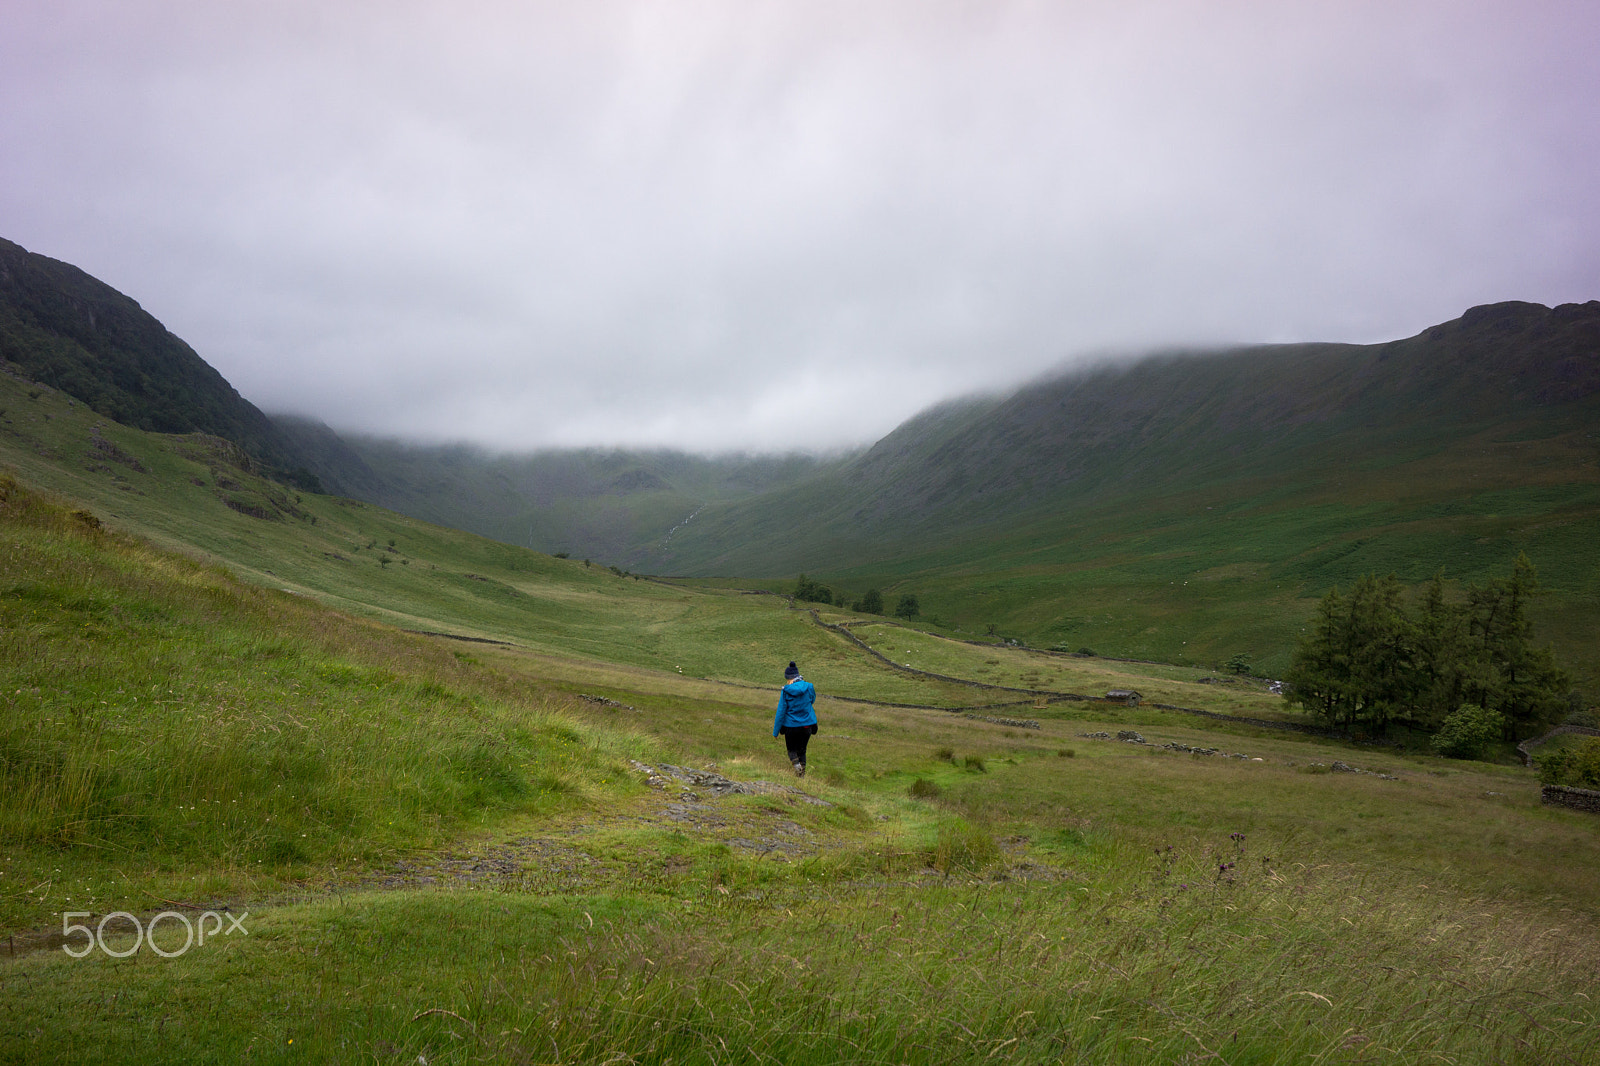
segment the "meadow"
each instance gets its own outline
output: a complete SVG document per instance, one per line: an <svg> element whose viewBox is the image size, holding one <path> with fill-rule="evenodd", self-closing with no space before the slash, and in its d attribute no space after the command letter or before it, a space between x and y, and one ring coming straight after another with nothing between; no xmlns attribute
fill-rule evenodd
<svg viewBox="0 0 1600 1066"><path fill-rule="evenodd" d="M0 1062L1022 1063L1587 1062L1600 1055L1593 994L1600 971L1600 844L1594 816L1541 806L1535 772L1509 763L1466 762L1158 710L1156 701L1246 717L1295 718L1259 685L1201 683L1205 668L1128 663L977 643L837 611L818 612L899 663L998 689L934 680L882 662L778 597L650 582L257 481L200 441L98 429L137 469L94 444L94 417L42 394L6 435L0 518ZM822 691L810 773L796 781L770 728L778 671L793 657ZM245 926L192 946L175 918L211 910ZM1144 692L1140 708L1003 691L1098 693L1115 686Z"/></svg>

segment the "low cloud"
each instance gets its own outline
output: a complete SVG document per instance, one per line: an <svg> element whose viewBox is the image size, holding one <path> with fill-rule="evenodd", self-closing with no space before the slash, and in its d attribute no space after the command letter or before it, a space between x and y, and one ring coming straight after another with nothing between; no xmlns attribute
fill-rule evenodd
<svg viewBox="0 0 1600 1066"><path fill-rule="evenodd" d="M138 299L262 407L311 414L344 429L506 448L617 443L715 449L823 448L868 441L940 397L1017 382L1092 352L1251 341L1384 339L1408 334L1493 299L1578 300L1600 297L1600 231L1591 183L1597 169L1600 13L1589 4L1311 3L800 2L368 3L22 0L0 45L0 235L85 268Z"/></svg>

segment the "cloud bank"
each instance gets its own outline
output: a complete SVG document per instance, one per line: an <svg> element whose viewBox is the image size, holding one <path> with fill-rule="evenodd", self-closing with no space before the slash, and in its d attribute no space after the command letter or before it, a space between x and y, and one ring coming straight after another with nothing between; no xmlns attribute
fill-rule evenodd
<svg viewBox="0 0 1600 1066"><path fill-rule="evenodd" d="M1589 3L1000 0L731 0L536 2L22 0L7 6L0 52L0 235L82 267L137 298L263 409L308 413L342 429L508 449L569 445L670 445L694 450L826 448L872 440L918 409L954 394L1008 385L1095 353L1230 342L1385 339L1407 335L1481 302L1599 297L1600 9Z"/></svg>

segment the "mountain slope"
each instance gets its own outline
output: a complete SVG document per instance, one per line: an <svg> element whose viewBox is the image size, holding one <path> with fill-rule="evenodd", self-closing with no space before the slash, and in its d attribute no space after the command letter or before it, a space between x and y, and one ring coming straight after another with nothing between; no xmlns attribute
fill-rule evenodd
<svg viewBox="0 0 1600 1066"><path fill-rule="evenodd" d="M692 531L674 540L670 551L640 552L639 565L681 572L778 573L888 561L935 549L968 534L1005 537L1009 527L1043 518L1069 519L1079 510L1263 477L1286 482L1319 480L1357 464L1370 468L1447 452L1488 431L1554 435L1594 426L1600 385L1600 302L1549 309L1529 303L1486 306L1407 340L1368 346L1314 344L1159 357L1042 382L1000 401L946 407L906 423L863 455L778 500L763 498L709 508Z"/></svg>
<svg viewBox="0 0 1600 1066"><path fill-rule="evenodd" d="M666 452L587 451L511 456L356 439L299 419L273 424L133 301L75 269L7 244L0 250L0 371L24 390L0 420L16 443L52 423L29 380L54 386L121 420L166 431L199 429L235 442L270 469L305 461L331 488L430 521L519 544L650 572L788 582L804 570L854 597L869 587L920 596L925 612L955 629L1165 661L1214 662L1243 651L1268 670L1281 668L1315 597L1366 572L1480 582L1503 573L1518 550L1532 556L1552 593L1535 614L1585 686L1600 685L1600 305L1490 304L1408 339L1371 346L1311 344L1163 355L1042 381L1008 396L959 400L922 413L861 454L830 460L791 456L702 458ZM37 438L18 462L68 463L73 478L140 499L140 462L109 428L86 427L63 449ZM158 448L216 468L189 486L235 512L303 521L307 507L275 490L236 490L221 468L233 462L214 438Z"/></svg>
<svg viewBox="0 0 1600 1066"><path fill-rule="evenodd" d="M804 455L699 457L679 452L586 449L500 456L469 446L427 446L359 436L342 437L328 427L292 416L278 415L274 420L310 459L322 480L349 494L411 516L542 551L564 551L606 562L631 562L640 552L668 545L708 502L740 499L784 489L828 467L828 462Z"/></svg>
<svg viewBox="0 0 1600 1066"><path fill-rule="evenodd" d="M66 392L99 413L127 425L163 433L203 432L228 439L271 467L288 470L305 465L294 446L263 413L241 397L217 371L133 300L74 266L29 251L0 238L0 357L17 365L26 376Z"/></svg>

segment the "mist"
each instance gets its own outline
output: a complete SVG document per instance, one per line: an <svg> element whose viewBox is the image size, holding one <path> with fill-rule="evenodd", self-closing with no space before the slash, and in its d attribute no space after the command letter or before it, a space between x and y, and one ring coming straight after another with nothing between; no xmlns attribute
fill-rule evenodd
<svg viewBox="0 0 1600 1066"><path fill-rule="evenodd" d="M0 46L0 235L85 269L137 299L261 408L316 417L342 431L510 451L558 447L665 447L700 452L836 450L872 441L918 410L955 395L998 390L1107 352L1307 340L1372 342L1410 335L1476 304L1516 298L1549 304L1597 297L1600 9L1585 3L1320 2L808 2L370 3L23 0L9 5Z"/></svg>

